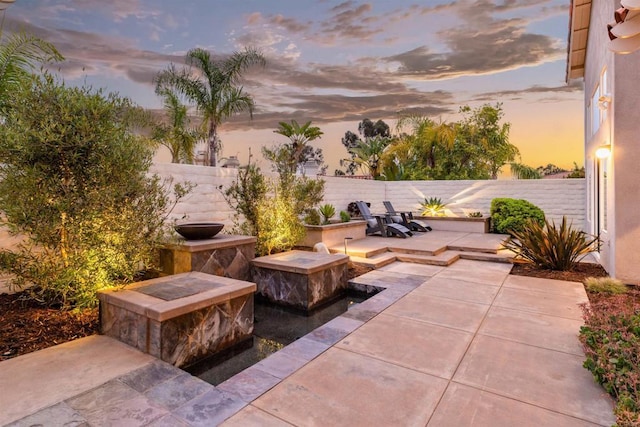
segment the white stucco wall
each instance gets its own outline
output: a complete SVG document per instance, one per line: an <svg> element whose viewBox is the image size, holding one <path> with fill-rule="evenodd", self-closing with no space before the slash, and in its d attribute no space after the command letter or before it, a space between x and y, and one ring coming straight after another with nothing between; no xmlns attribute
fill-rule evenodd
<svg viewBox="0 0 640 427"><path fill-rule="evenodd" d="M480 211L484 214L489 215L491 199L498 197L523 198L542 208L549 219L557 221L564 215L570 219L576 227L582 228L584 223L585 179L454 181L404 181L390 182L331 177L322 177L325 181L325 195L324 202L333 204L337 211L345 210L350 202L357 200L363 200L371 203L371 212L384 212L383 201L390 200L396 209L418 211L419 203L426 197L439 197L446 203L449 211L455 215L462 216L469 212ZM176 207L171 217L180 220L185 215L189 221L213 221L231 224L233 212L226 203L218 187L226 188L234 181L237 171L232 169L214 168L198 166L169 164L156 164L152 170L166 178L172 178L174 182L189 181L197 185L189 196Z"/></svg>

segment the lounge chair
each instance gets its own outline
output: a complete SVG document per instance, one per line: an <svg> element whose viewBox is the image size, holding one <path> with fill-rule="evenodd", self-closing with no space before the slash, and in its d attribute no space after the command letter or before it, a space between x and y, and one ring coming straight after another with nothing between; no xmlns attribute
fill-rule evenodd
<svg viewBox="0 0 640 427"><path fill-rule="evenodd" d="M401 224L392 223L393 221L385 215L372 215L366 203L362 201L355 202L356 203L362 217L366 220L367 224L366 234L369 235L374 234L379 232L383 237L396 236L404 238L412 236L412 232Z"/></svg>
<svg viewBox="0 0 640 427"><path fill-rule="evenodd" d="M403 225L407 228L413 231L425 232L433 230L428 224L423 221L418 220L414 219L412 212L408 211L401 212L394 209L390 201L384 201L383 203L387 211L388 215L392 220L393 222L398 223Z"/></svg>

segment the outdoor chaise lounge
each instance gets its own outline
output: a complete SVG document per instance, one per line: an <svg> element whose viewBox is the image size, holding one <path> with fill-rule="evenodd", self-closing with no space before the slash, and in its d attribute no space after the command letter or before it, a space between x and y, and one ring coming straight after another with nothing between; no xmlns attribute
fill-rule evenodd
<svg viewBox="0 0 640 427"><path fill-rule="evenodd" d="M362 217L366 220L367 224L366 234L369 235L380 232L383 237L396 236L404 238L412 236L412 232L407 228L401 224L394 223L387 215L372 215L366 203L362 201L357 201L356 203Z"/></svg>
<svg viewBox="0 0 640 427"><path fill-rule="evenodd" d="M413 231L425 232L433 230L428 224L423 221L418 220L414 219L413 214L411 211L400 212L395 210L392 205L390 201L384 201L383 203L386 209L389 216L394 223L398 223Z"/></svg>

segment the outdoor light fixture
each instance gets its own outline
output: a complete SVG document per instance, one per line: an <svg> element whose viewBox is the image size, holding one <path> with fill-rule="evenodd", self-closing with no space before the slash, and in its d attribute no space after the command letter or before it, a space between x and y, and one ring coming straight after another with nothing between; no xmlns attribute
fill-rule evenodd
<svg viewBox="0 0 640 427"><path fill-rule="evenodd" d="M606 144L598 147L595 152L595 156L600 159L605 159L609 157L611 153L611 146L610 144Z"/></svg>
<svg viewBox="0 0 640 427"><path fill-rule="evenodd" d="M352 237L345 237L344 240L344 253L346 254L348 253L347 242L348 240L352 240L354 238Z"/></svg>
<svg viewBox="0 0 640 427"><path fill-rule="evenodd" d="M598 98L598 108L603 111L608 109L610 107L611 103L611 96L609 95L603 95Z"/></svg>

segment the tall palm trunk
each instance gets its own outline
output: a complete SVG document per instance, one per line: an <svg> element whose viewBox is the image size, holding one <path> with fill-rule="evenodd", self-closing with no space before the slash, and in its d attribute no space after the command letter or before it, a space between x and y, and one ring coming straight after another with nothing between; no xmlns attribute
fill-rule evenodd
<svg viewBox="0 0 640 427"><path fill-rule="evenodd" d="M209 151L209 166L213 167L217 166L217 153L219 149L218 145L217 132L217 124L212 120L209 127L208 141Z"/></svg>

